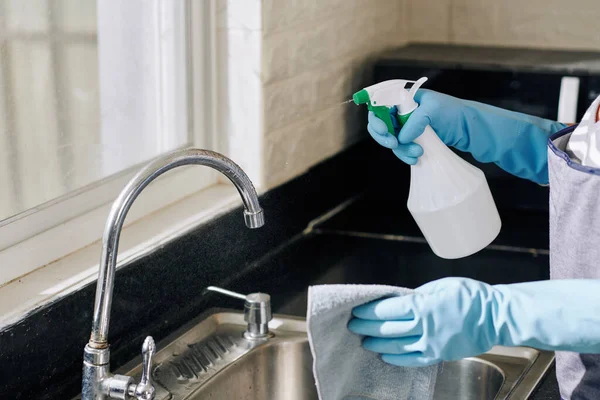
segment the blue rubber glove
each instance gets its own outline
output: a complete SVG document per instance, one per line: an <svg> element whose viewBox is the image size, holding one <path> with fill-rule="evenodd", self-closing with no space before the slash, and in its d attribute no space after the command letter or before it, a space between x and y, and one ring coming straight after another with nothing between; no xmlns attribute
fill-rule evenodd
<svg viewBox="0 0 600 400"><path fill-rule="evenodd" d="M414 294L380 300L357 307L353 310L354 319L349 322L348 328L354 333L366 336L362 343L365 349L382 354L382 359L387 363L400 366L418 367L479 355L491 349L494 345L515 346L525 346L546 350L572 351L582 353L600 353L600 280L557 280L493 286L466 278L444 278L419 287Z"/></svg>
<svg viewBox="0 0 600 400"><path fill-rule="evenodd" d="M542 184L548 184L547 155L547 144L548 136L566 127L564 124L471 101L467 101L425 89L419 89L414 98L419 105L399 132L398 139L388 133L385 123L370 112L367 130L380 145L392 149L398 158L408 164L416 164L418 157L423 154L423 149L413 141L424 132L425 127L429 124L445 144L462 151L471 153L476 160L486 163L493 162L506 171L516 176ZM395 116L397 112L394 107L391 111L395 127L397 123Z"/></svg>

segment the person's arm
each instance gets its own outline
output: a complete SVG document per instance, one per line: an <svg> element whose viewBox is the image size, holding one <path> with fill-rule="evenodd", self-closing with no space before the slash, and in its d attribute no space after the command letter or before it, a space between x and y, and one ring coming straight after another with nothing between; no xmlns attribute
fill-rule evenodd
<svg viewBox="0 0 600 400"><path fill-rule="evenodd" d="M554 280L494 286L466 278L445 278L425 285L416 289L414 294L380 300L357 307L352 311L355 318L350 321L348 327L352 332L366 336L363 342L365 349L383 354L383 360L391 364L403 366L422 366L474 356L490 350L494 345L515 346L526 346L547 350L557 350L600 354L600 280Z"/></svg>
<svg viewBox="0 0 600 400"><path fill-rule="evenodd" d="M426 125L430 125L444 143L459 150L471 153L479 162L493 162L511 174L542 184L548 184L547 157L547 142L549 135L567 127L564 124L471 101L463 100L432 91L422 89L416 92L415 100L420 104L399 132L397 139L388 133L386 124L371 113L369 117L368 131L379 144L392 150L402 161L413 165L423 153L423 149L413 141L424 132Z"/></svg>

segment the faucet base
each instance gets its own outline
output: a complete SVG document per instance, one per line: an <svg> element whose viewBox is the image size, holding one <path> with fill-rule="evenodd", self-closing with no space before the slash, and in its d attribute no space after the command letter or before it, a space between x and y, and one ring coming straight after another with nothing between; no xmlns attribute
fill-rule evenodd
<svg viewBox="0 0 600 400"><path fill-rule="evenodd" d="M103 384L109 376L109 366L110 352L108 348L100 349L95 349L89 345L85 345L84 354L82 388L82 400L103 400L107 398L106 396L107 392L103 389Z"/></svg>
<svg viewBox="0 0 600 400"><path fill-rule="evenodd" d="M142 382L138 385L135 384L133 378L125 375L112 375L109 371L109 364L110 352L108 348L98 349L93 347L88 343L84 350L84 360L82 386L82 400L97 400L118 399L122 400L133 399L154 400L155 389L150 378L151 358L155 350L154 342L151 337L145 340L151 344L151 352L147 352L144 362L147 376L142 378Z"/></svg>

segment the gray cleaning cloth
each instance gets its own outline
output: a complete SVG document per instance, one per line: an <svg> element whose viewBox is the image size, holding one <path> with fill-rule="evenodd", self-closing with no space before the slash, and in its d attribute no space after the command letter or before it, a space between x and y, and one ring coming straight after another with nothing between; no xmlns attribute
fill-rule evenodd
<svg viewBox="0 0 600 400"><path fill-rule="evenodd" d="M439 367L408 368L389 365L382 361L378 354L363 349L361 345L362 337L351 333L346 326L352 317L351 312L354 307L383 297L400 296L411 292L411 290L397 287L374 285L321 285L309 287L307 319L309 342L314 359L313 371L320 400L425 400L432 399Z"/></svg>

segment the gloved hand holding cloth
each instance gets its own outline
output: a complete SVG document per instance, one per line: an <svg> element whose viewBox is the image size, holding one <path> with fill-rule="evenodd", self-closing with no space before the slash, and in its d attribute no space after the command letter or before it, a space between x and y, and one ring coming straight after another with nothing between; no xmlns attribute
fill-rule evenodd
<svg viewBox="0 0 600 400"><path fill-rule="evenodd" d="M412 294L378 300L352 309L354 317L347 327L354 333L365 336L362 344L365 349L382 354L383 361L398 366L420 367L482 354L496 345L511 346L526 346L544 350L559 350L586 353L600 353L600 344L597 340L600 334L600 280L560 280L501 285L492 285L465 278L444 278L421 286Z"/></svg>

